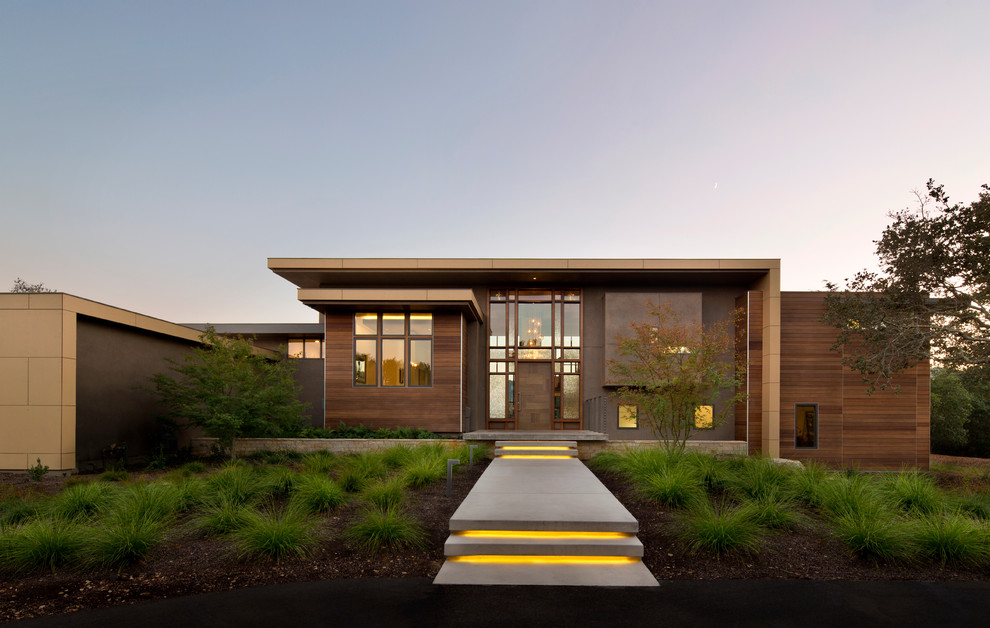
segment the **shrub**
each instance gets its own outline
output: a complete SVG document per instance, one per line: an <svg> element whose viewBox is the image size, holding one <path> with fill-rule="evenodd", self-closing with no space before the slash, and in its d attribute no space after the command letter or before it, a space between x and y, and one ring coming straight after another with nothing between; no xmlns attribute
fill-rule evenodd
<svg viewBox="0 0 990 628"><path fill-rule="evenodd" d="M678 536L691 552L706 552L720 556L729 552L738 551L745 553L758 553L760 546L761 535L760 528L745 508L715 508L706 501L691 510L679 523Z"/></svg>
<svg viewBox="0 0 990 628"><path fill-rule="evenodd" d="M392 480L390 481L377 482L366 487L362 493L362 498L369 504L380 510L384 511L398 507L404 501L405 497L403 482L400 480Z"/></svg>
<svg viewBox="0 0 990 628"><path fill-rule="evenodd" d="M695 505L706 499L700 482L693 470L685 465L661 468L657 471L637 479L636 483L638 491L643 498L668 506L677 508Z"/></svg>
<svg viewBox="0 0 990 628"><path fill-rule="evenodd" d="M254 512L248 513L244 524L233 533L234 542L242 557L262 557L278 561L295 556L300 557L305 555L317 541L314 531L315 526L305 513L293 508L288 508L282 512L267 511L262 513Z"/></svg>
<svg viewBox="0 0 990 628"><path fill-rule="evenodd" d="M52 505L53 514L70 519L93 516L112 507L117 493L114 487L105 483L81 483L67 488L54 498Z"/></svg>
<svg viewBox="0 0 990 628"><path fill-rule="evenodd" d="M973 521L956 513L930 514L915 522L911 528L910 536L921 556L944 565L950 563L972 566L984 562L987 557L987 548L985 531Z"/></svg>
<svg viewBox="0 0 990 628"><path fill-rule="evenodd" d="M36 459L36 465L28 467L27 471L31 480L37 482L41 480L49 471L49 466L41 464L40 457Z"/></svg>
<svg viewBox="0 0 990 628"><path fill-rule="evenodd" d="M384 548L398 548L407 547L420 548L425 546L426 538L421 525L399 509L391 509L384 511L373 509L367 509L360 515L359 520L346 530L343 537L362 549L374 553Z"/></svg>
<svg viewBox="0 0 990 628"><path fill-rule="evenodd" d="M48 518L39 518L31 520L10 532L7 538L6 561L16 569L46 568L54 571L56 567L65 565L78 559L88 542L86 531L78 521L62 516Z"/></svg>

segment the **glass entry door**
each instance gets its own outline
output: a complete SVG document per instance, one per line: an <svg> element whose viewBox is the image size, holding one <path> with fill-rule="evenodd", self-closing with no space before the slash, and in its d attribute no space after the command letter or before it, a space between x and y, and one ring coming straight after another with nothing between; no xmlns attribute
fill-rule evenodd
<svg viewBox="0 0 990 628"><path fill-rule="evenodd" d="M488 323L489 377L487 427L491 429L581 429L581 393L582 323L581 290L526 289L494 289L489 291ZM544 418L537 418L536 413L545 413Z"/></svg>

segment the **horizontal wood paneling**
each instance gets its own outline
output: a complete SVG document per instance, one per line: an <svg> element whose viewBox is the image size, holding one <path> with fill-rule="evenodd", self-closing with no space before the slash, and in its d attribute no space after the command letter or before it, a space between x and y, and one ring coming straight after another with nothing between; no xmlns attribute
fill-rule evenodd
<svg viewBox="0 0 990 628"><path fill-rule="evenodd" d="M325 420L327 427L334 427L340 422L351 425L362 424L374 427L418 427L436 432L458 432L460 428L460 407L462 391L461 367L462 363L461 318L458 313L434 313L433 359L433 387L357 387L352 384L353 338L352 313L326 313L326 385Z"/></svg>
<svg viewBox="0 0 990 628"><path fill-rule="evenodd" d="M834 467L869 469L897 469L905 465L928 469L928 422L927 363L911 369L897 378L900 393L889 390L867 394L861 375L841 366L841 353L831 350L836 330L821 324L820 319L823 310L822 293L781 293L781 457L803 460L815 460ZM794 448L795 406L799 403L819 403L819 447L815 450Z"/></svg>

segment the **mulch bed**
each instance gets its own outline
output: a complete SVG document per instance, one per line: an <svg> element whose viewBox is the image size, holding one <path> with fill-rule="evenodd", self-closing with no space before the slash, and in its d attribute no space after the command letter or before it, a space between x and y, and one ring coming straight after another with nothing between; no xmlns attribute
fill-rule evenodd
<svg viewBox="0 0 990 628"><path fill-rule="evenodd" d="M283 583L346 578L434 578L443 561L443 544L448 535L448 521L486 466L482 464L456 474L452 497L447 498L443 482L414 493L406 507L428 532L429 542L426 550L386 551L374 556L351 547L338 536L357 511L353 506L343 508L327 519L324 529L325 540L309 557L279 563L250 561L238 558L221 540L205 539L193 532L180 533L141 562L121 570L95 570L18 575L0 574L0 621L127 604L148 600ZM732 555L720 558L686 553L674 537L674 516L638 499L625 482L615 475L603 473L599 477L640 522L639 537L645 545L644 563L659 579L788 579L843 580L990 580L990 570L971 570L937 566L877 565L853 557L847 549L820 526L803 531L767 536L762 551L755 556ZM62 479L50 476L32 487L50 495L60 490ZM24 474L0 477L0 483L28 483ZM961 464L956 458L946 458L941 461Z"/></svg>

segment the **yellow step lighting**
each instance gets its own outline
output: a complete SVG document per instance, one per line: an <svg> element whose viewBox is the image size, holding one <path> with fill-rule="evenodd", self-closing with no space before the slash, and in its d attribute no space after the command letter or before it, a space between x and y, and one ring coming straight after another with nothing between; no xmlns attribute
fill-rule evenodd
<svg viewBox="0 0 990 628"><path fill-rule="evenodd" d="M633 537L632 533L610 532L580 531L528 531L506 530L469 530L465 531L456 531L451 534L455 536L474 538L508 538L531 539L619 539Z"/></svg>
<svg viewBox="0 0 990 628"><path fill-rule="evenodd" d="M576 456L570 455L540 455L536 454L532 455L510 454L508 455L503 455L497 456L501 459L552 459L573 458Z"/></svg>
<svg viewBox="0 0 990 628"><path fill-rule="evenodd" d="M461 562L477 564L558 564L619 565L632 564L640 562L640 558L630 557L596 556L553 556L531 555L469 555L467 556L456 556L446 558L452 562Z"/></svg>
<svg viewBox="0 0 990 628"><path fill-rule="evenodd" d="M498 449L505 450L555 450L574 451L574 448L566 446L503 446Z"/></svg>

